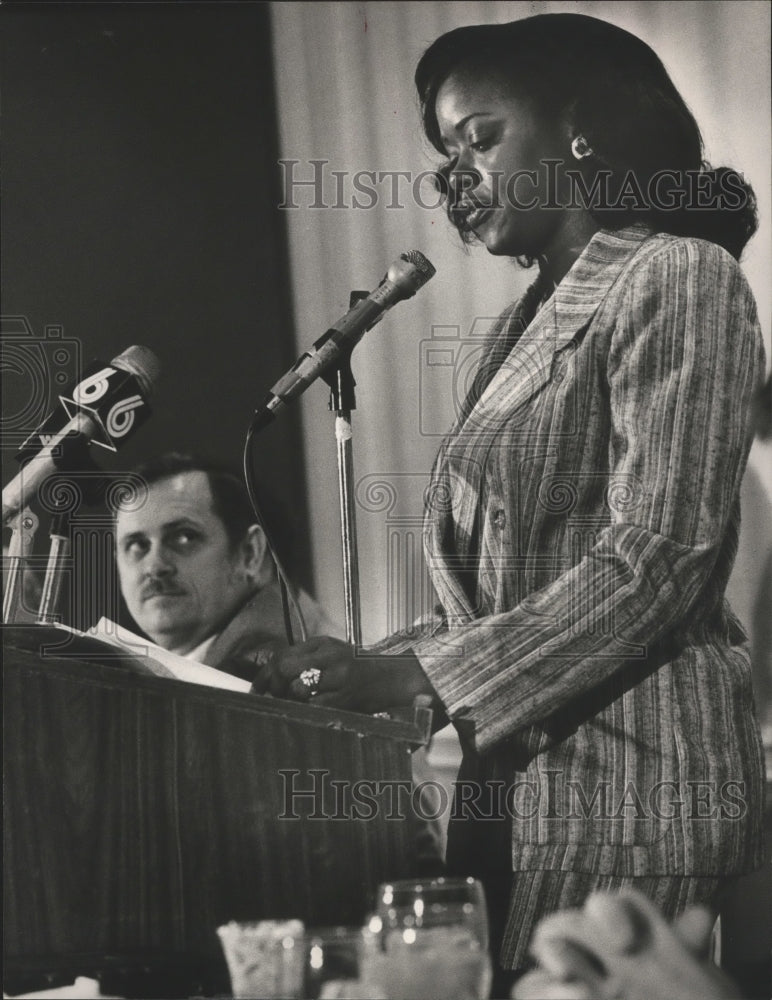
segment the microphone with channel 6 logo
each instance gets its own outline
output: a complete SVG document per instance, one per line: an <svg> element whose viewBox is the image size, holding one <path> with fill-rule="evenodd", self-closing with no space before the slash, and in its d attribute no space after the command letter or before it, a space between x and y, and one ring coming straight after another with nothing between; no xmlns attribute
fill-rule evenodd
<svg viewBox="0 0 772 1000"><path fill-rule="evenodd" d="M58 469L67 469L69 461L76 455L82 456L84 441L115 451L150 415L149 400L160 372L160 363L154 353L145 347L134 345L107 364L94 363L70 391L60 396L60 404L25 441L16 457L24 467L2 492L3 525L24 508L46 478Z"/></svg>

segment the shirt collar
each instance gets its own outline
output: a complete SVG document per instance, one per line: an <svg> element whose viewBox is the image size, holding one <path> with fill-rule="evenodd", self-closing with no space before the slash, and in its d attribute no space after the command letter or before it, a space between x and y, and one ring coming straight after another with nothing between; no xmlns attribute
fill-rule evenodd
<svg viewBox="0 0 772 1000"><path fill-rule="evenodd" d="M206 663L206 656L219 633L214 633L193 649L183 656L186 659L200 663Z"/></svg>

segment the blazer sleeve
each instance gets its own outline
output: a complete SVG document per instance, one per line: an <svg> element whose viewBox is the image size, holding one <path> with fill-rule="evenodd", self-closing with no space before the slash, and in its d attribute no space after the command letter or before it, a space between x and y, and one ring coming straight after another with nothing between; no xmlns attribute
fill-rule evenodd
<svg viewBox="0 0 772 1000"><path fill-rule="evenodd" d="M737 495L750 443L749 413L752 396L763 375L763 352L753 296L736 262L720 248L699 240L672 240L631 272L615 322L607 365L611 427L609 454L610 482L643 484L633 503L611 509L611 523L598 534L595 546L575 565L512 610L454 628L442 635L420 639L412 648L454 722L473 723L476 748L482 753L526 725L540 722L614 674L629 655L630 644L649 645L677 629L688 617L714 566ZM612 619L614 629L595 628L598 622Z"/></svg>

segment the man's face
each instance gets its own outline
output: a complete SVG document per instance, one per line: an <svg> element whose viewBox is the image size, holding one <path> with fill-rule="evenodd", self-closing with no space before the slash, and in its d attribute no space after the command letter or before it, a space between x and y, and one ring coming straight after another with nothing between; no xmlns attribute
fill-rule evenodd
<svg viewBox="0 0 772 1000"><path fill-rule="evenodd" d="M140 510L119 512L116 521L117 562L122 591L131 615L147 635L161 647L183 654L193 649L225 624L253 589L251 569L253 554L247 539L232 552L223 523L212 509L212 497L206 472L192 471L174 475L150 485L146 501Z"/></svg>

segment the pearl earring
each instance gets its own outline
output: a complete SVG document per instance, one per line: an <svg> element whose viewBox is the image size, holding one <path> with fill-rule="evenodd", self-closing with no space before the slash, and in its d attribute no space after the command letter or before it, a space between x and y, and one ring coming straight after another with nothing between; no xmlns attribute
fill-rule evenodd
<svg viewBox="0 0 772 1000"><path fill-rule="evenodd" d="M585 137L580 135L573 139L571 146L573 156L578 160L586 158L594 154Z"/></svg>

